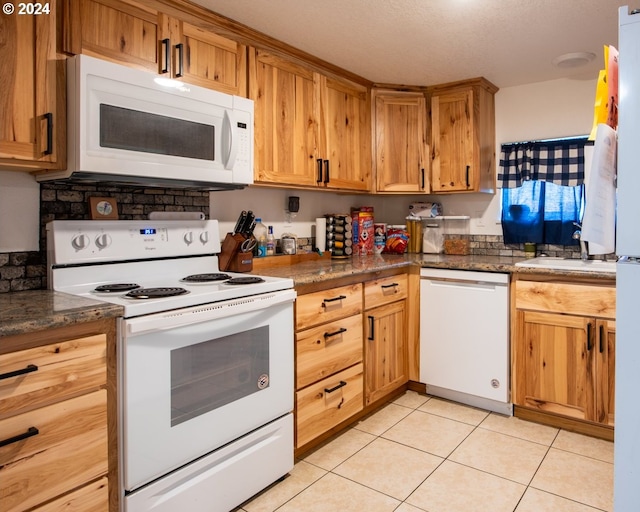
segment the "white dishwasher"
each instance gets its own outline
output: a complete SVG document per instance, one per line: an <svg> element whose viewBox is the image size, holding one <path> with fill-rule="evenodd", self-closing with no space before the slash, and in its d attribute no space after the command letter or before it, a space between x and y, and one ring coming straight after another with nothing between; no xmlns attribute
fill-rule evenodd
<svg viewBox="0 0 640 512"><path fill-rule="evenodd" d="M427 393L459 402L508 415L513 414L509 396L509 274L472 271L422 268L420 290L420 380L427 385Z"/></svg>

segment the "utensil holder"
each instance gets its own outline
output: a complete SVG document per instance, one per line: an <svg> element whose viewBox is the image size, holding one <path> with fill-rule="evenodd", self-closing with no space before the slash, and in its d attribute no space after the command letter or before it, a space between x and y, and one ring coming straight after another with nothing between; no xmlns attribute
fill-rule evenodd
<svg viewBox="0 0 640 512"><path fill-rule="evenodd" d="M228 270L235 272L250 272L253 267L253 252L236 252L230 261Z"/></svg>
<svg viewBox="0 0 640 512"><path fill-rule="evenodd" d="M227 234L221 245L221 251L218 258L220 271L228 271L247 272L252 270L252 253L248 253L240 252L240 245L246 240L245 236L239 233L234 234L228 233ZM240 263L237 263L238 255L246 255L242 258L240 258ZM241 263L243 261L247 262L249 263ZM247 255L251 256L250 260ZM241 268L246 270L238 270Z"/></svg>

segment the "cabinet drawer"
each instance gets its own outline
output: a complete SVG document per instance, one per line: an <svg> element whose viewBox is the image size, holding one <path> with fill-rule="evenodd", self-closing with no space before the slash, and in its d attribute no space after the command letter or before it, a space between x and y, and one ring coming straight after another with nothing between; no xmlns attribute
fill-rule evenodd
<svg viewBox="0 0 640 512"><path fill-rule="evenodd" d="M363 365L360 363L341 372L295 393L297 410L296 423L297 428L296 447L300 447L339 424L363 409Z"/></svg>
<svg viewBox="0 0 640 512"><path fill-rule="evenodd" d="M25 409L34 407L71 396L87 390L95 389L106 385L106 334L91 336L65 341L31 349L0 355L0 418L7 416L10 410L12 415Z"/></svg>
<svg viewBox="0 0 640 512"><path fill-rule="evenodd" d="M108 480L106 476L58 499L52 501L40 507L35 508L32 512L70 512L74 511L83 512L106 512L108 509Z"/></svg>
<svg viewBox="0 0 640 512"><path fill-rule="evenodd" d="M615 287L572 283L556 283L518 280L515 284L515 303L517 309L523 309L597 317L615 319L616 300Z"/></svg>
<svg viewBox="0 0 640 512"><path fill-rule="evenodd" d="M357 284L340 287L298 296L296 302L296 330L306 329L306 328L361 313L362 309L362 284Z"/></svg>
<svg viewBox="0 0 640 512"><path fill-rule="evenodd" d="M69 489L81 486L106 474L108 469L106 390L99 390L92 393L71 399L5 419L0 421L0 440L7 440L27 432L34 427L38 431L34 435L0 447L0 496L3 512L25 510L60 495Z"/></svg>
<svg viewBox="0 0 640 512"><path fill-rule="evenodd" d="M406 298L408 291L408 278L406 274L400 274L365 283L365 310Z"/></svg>
<svg viewBox="0 0 640 512"><path fill-rule="evenodd" d="M297 388L299 389L329 376L354 364L362 361L363 353L363 343L362 316L360 314L299 332L296 336L296 348Z"/></svg>

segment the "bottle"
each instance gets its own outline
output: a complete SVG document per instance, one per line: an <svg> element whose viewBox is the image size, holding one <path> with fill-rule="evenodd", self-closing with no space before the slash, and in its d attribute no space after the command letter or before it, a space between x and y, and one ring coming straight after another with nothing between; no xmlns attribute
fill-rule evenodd
<svg viewBox="0 0 640 512"><path fill-rule="evenodd" d="M263 257L267 256L267 239L268 231L266 226L261 222L261 218L256 218L256 224L253 231L253 235L257 242L256 249L257 247L256 257Z"/></svg>
<svg viewBox="0 0 640 512"><path fill-rule="evenodd" d="M268 232L266 242L266 255L269 256L273 256L275 255L276 247L275 238L273 232L273 226L269 225L271 226L268 226Z"/></svg>

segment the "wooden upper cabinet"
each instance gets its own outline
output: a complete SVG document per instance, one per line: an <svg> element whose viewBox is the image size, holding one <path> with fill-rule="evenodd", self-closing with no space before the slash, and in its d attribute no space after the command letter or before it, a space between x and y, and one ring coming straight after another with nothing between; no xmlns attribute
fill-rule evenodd
<svg viewBox="0 0 640 512"><path fill-rule="evenodd" d="M495 148L495 117L494 96L498 89L484 78L428 87L427 92L430 97L431 137L431 193L474 192L483 192L494 193L496 185Z"/></svg>
<svg viewBox="0 0 640 512"><path fill-rule="evenodd" d="M428 149L426 141L426 101L423 93L383 90L374 89L372 94L374 103L374 129L376 192L429 193L428 168Z"/></svg>
<svg viewBox="0 0 640 512"><path fill-rule="evenodd" d="M171 78L183 80L192 84L246 97L247 93L246 68L246 46L217 34L214 25L209 26L206 21L193 22L185 12L184 18L162 12L162 4L152 7L129 0L66 0L63 44L66 51L73 54L83 53L154 72Z"/></svg>
<svg viewBox="0 0 640 512"><path fill-rule="evenodd" d="M324 125L321 133L324 137L321 149L324 159L329 161L325 165L323 181L326 188L354 190L365 192L371 190L371 134L370 111L370 93L366 87L344 80L321 76L321 98L322 118Z"/></svg>
<svg viewBox="0 0 640 512"><path fill-rule="evenodd" d="M286 184L313 187L317 186L317 164L316 160L318 142L317 93L316 83L319 77L313 71L261 50L251 49L249 59L250 80L249 97L254 100L255 149L254 179L257 183Z"/></svg>
<svg viewBox="0 0 640 512"><path fill-rule="evenodd" d="M0 15L0 60L3 64L3 71L0 76L0 167L7 169L28 170L62 168L65 164L65 147L66 119L64 106L63 61L58 61L55 48L56 1L48 2L50 13L37 15Z"/></svg>
<svg viewBox="0 0 640 512"><path fill-rule="evenodd" d="M255 183L274 185L287 185L311 188L369 191L371 173L369 95L366 87L344 80L328 77L310 68L259 49L252 48L249 53L249 97L255 101Z"/></svg>

